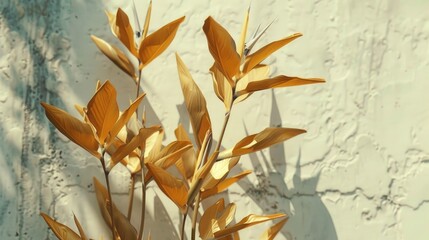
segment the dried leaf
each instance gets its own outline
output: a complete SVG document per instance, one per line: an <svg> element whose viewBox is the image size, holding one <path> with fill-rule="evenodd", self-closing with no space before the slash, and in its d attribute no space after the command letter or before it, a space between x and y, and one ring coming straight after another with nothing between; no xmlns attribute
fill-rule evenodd
<svg viewBox="0 0 429 240"><path fill-rule="evenodd" d="M213 236L213 229L212 227L218 216L218 213L224 210L225 208L224 204L224 200L225 199L221 198L211 206L207 208L202 216L201 216L199 224L199 231L200 237L201 239L205 239L209 238Z"/></svg>
<svg viewBox="0 0 429 240"><path fill-rule="evenodd" d="M277 41L271 43L263 47L254 53L252 54L247 57L243 68L243 72L246 73L248 72L256 66L273 53L277 50L296 39L301 36L303 35L299 33L297 33Z"/></svg>
<svg viewBox="0 0 429 240"><path fill-rule="evenodd" d="M217 96L220 100L224 103L226 111L230 111L231 106L233 99L233 91L230 83L228 80L217 67L215 63L210 69L210 72L212 76L214 89Z"/></svg>
<svg viewBox="0 0 429 240"><path fill-rule="evenodd" d="M116 206L113 202L108 202L109 198L107 189L94 177L93 179L94 183L94 186L98 203L103 217L105 221L110 228L112 226L111 219L111 215L109 209L110 204L112 204L114 223L115 223L115 227L121 239L137 239L137 231L128 220L126 216L119 211Z"/></svg>
<svg viewBox="0 0 429 240"><path fill-rule="evenodd" d="M77 227L81 237L79 237L83 240L87 240L89 238L87 238L85 233L80 223L75 215L74 214L74 219L76 227Z"/></svg>
<svg viewBox="0 0 429 240"><path fill-rule="evenodd" d="M206 101L201 91L194 81L189 71L177 53L176 54L176 58L180 81L186 105L191 123L198 148L199 150L207 132L210 131L211 133L211 124L209 114L206 105Z"/></svg>
<svg viewBox="0 0 429 240"><path fill-rule="evenodd" d="M260 240L273 240L277 234L278 234L281 229L285 224L287 222L288 218L284 218L286 219L282 220L276 224L269 228L261 235Z"/></svg>
<svg viewBox="0 0 429 240"><path fill-rule="evenodd" d="M215 186L211 188L207 188L207 190L203 191L201 195L201 198L204 199L224 191L225 190L234 183L238 181L253 172L251 170L247 170L230 178L228 178L220 182Z"/></svg>
<svg viewBox="0 0 429 240"><path fill-rule="evenodd" d="M97 152L98 148L98 144L91 129L90 125L79 120L70 115L66 112L60 109L46 103L42 102L41 104L45 110L45 113L47 117L54 126L69 139L86 150L93 155L98 158L100 158L100 154Z"/></svg>
<svg viewBox="0 0 429 240"><path fill-rule="evenodd" d="M236 99L234 100L234 104L238 103L244 100L252 94L250 93L244 93L247 86L251 83L258 80L267 79L269 76L269 66L261 64L259 65L258 65L245 75L237 82L236 91Z"/></svg>
<svg viewBox="0 0 429 240"><path fill-rule="evenodd" d="M96 133L99 139L99 143L103 145L106 138L109 132L113 127L117 120L119 115L119 110L118 105L116 101L116 91L114 87L110 82L111 81L106 81L95 94L89 102L87 106L87 114L88 118L91 123L95 128L97 132Z"/></svg>
<svg viewBox="0 0 429 240"><path fill-rule="evenodd" d="M135 69L133 64L121 50L116 47L97 37L91 34L91 38L97 46L103 53L105 55L123 71L133 78L134 79L136 79Z"/></svg>
<svg viewBox="0 0 429 240"><path fill-rule="evenodd" d="M272 145L285 141L291 138L306 132L306 131L301 129L285 128L267 128L257 134L254 134L246 137L239 142L231 149L223 151L219 154L218 159L223 159L246 154L258 151L271 146Z"/></svg>
<svg viewBox="0 0 429 240"><path fill-rule="evenodd" d="M214 164L210 170L210 172L205 178L202 185L202 189L205 190L210 189L216 186L229 172L238 162L240 158L241 157L232 157L234 158L225 159L221 161L219 161L215 163Z"/></svg>
<svg viewBox="0 0 429 240"><path fill-rule="evenodd" d="M247 34L248 26L250 11L250 5L248 9L246 12L242 28L237 50L240 57L240 58L243 57L245 45L246 38Z"/></svg>
<svg viewBox="0 0 429 240"><path fill-rule="evenodd" d="M228 235L243 229L263 222L280 218L287 216L284 214L274 214L263 216L256 215L252 214L251 214L244 218L238 223L231 227L229 227L214 233L214 236L217 238L222 237L226 235Z"/></svg>
<svg viewBox="0 0 429 240"><path fill-rule="evenodd" d="M141 68L147 65L158 56L165 51L168 46L170 45L174 38L178 29L179 25L184 21L185 17L180 18L175 20L164 26L145 38L143 40L139 48L139 53L141 64Z"/></svg>
<svg viewBox="0 0 429 240"><path fill-rule="evenodd" d="M239 71L240 63L241 62L240 57L236 51L235 42L227 31L211 17L208 17L205 22L203 29L207 38L209 50L215 61L219 69L223 74L230 82L231 86L235 85L233 78Z"/></svg>
<svg viewBox="0 0 429 240"><path fill-rule="evenodd" d="M111 158L109 169L113 168L115 165L132 152L138 147L144 148L146 139L156 132L160 130L160 126L153 126L155 127L148 128L144 128L140 129L139 134L133 137L130 142L127 143L118 148L113 154Z"/></svg>
<svg viewBox="0 0 429 240"><path fill-rule="evenodd" d="M47 215L43 213L40 213L41 215L54 233L60 240L79 240L81 239L78 234L65 225L59 223L51 218Z"/></svg>
<svg viewBox="0 0 429 240"><path fill-rule="evenodd" d="M193 148L190 148L182 154L181 158L176 162L176 166L181 174L184 178L184 179L188 179L192 177L194 172L196 160L195 152ZM181 124L179 124L175 131L175 135L178 141L186 141L191 142L191 141L185 130Z"/></svg>
<svg viewBox="0 0 429 240"><path fill-rule="evenodd" d="M166 195L168 197L183 211L185 211L186 206L188 189L182 180L178 179L171 175L165 170L151 163L147 163L146 165L148 169L152 174L155 181L159 187Z"/></svg>
<svg viewBox="0 0 429 240"><path fill-rule="evenodd" d="M310 84L321 83L326 82L322 79L318 78L308 78L290 77L282 75L273 78L260 80L257 80L249 82L245 89L242 90L237 92L239 96L257 91L269 89L274 88L287 87L303 85Z"/></svg>
<svg viewBox="0 0 429 240"><path fill-rule="evenodd" d="M109 135L109 144L110 144L112 140L113 140L135 112L139 105L143 99L145 95L146 94L141 94L121 115L118 120L114 125L112 129L110 130Z"/></svg>
<svg viewBox="0 0 429 240"><path fill-rule="evenodd" d="M143 39L146 38L149 28L150 21L152 8L152 0L151 0L148 7L145 19L143 31Z"/></svg>
<svg viewBox="0 0 429 240"><path fill-rule="evenodd" d="M116 34L119 39L131 53L137 57L138 57L138 55L135 44L134 37L134 33L129 21L129 19L126 13L120 8L118 8L116 16L116 26L115 30Z"/></svg>

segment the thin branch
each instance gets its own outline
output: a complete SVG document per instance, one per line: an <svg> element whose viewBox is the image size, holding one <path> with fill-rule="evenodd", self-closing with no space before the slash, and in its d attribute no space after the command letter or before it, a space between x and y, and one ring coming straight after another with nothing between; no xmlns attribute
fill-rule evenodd
<svg viewBox="0 0 429 240"><path fill-rule="evenodd" d="M145 214L146 196L146 188L147 184L145 181L145 176L144 163L144 159L143 159L139 162L141 162L142 182L142 200L141 215L141 219L139 233L137 240L141 240L143 236L145 219ZM143 156L143 153L142 154Z"/></svg>
<svg viewBox="0 0 429 240"><path fill-rule="evenodd" d="M200 194L201 192L199 191L196 197L196 201L195 203L193 215L192 220L192 227L191 240L195 240L196 238L196 224L197 220L198 212L200 201Z"/></svg>
<svg viewBox="0 0 429 240"><path fill-rule="evenodd" d="M181 238L179 239L184 240L184 232L187 216L189 210L189 206L187 206L186 209L185 213L183 215L183 219L181 231Z"/></svg>
<svg viewBox="0 0 429 240"><path fill-rule="evenodd" d="M109 178L109 173L107 170L104 157L105 153L105 149L103 148L100 160L102 164L104 174L108 192L108 196L109 208L112 226L111 227L112 235L112 239L115 240L115 228L113 207L113 203L110 185Z"/></svg>
<svg viewBox="0 0 429 240"><path fill-rule="evenodd" d="M129 221L131 219L133 204L134 195L135 181L135 176L133 173L130 178L130 188L129 197L128 210L127 217Z"/></svg>

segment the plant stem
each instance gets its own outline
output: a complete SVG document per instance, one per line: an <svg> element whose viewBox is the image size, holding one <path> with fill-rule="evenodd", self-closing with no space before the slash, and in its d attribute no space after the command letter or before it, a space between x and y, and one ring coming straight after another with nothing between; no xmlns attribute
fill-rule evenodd
<svg viewBox="0 0 429 240"><path fill-rule="evenodd" d="M133 173L130 178L130 190L129 197L128 210L127 217L129 221L131 218L132 211L133 205L134 194L135 180L135 176Z"/></svg>
<svg viewBox="0 0 429 240"><path fill-rule="evenodd" d="M144 225L145 219L145 211L146 193L146 184L145 180L144 165L142 165L142 186L142 202L141 215L141 219L139 233L137 240L141 240L143 236ZM144 162L143 160L142 163Z"/></svg>
<svg viewBox="0 0 429 240"><path fill-rule="evenodd" d="M136 100L139 96L140 90L140 86L142 75L142 69L141 71L140 69L139 74L137 82L136 96ZM136 110L136 115L138 120L138 107ZM139 59L139 67L141 63Z"/></svg>
<svg viewBox="0 0 429 240"><path fill-rule="evenodd" d="M179 239L184 240L184 233L185 225L186 221L189 208L189 205L188 207L187 205L186 210L183 216L183 219L181 231L181 238Z"/></svg>
<svg viewBox="0 0 429 240"><path fill-rule="evenodd" d="M196 201L195 203L193 215L192 220L192 227L191 240L195 240L196 238L196 225L198 213L199 206L200 200L200 193L202 193L198 190L199 191L196 197Z"/></svg>
<svg viewBox="0 0 429 240"><path fill-rule="evenodd" d="M112 239L115 240L115 228L113 208L113 203L110 185L109 178L109 172L107 171L104 157L105 153L105 151L103 148L100 160L102 164L103 169L106 183L107 187L108 193L109 208L112 226L111 227L112 235Z"/></svg>

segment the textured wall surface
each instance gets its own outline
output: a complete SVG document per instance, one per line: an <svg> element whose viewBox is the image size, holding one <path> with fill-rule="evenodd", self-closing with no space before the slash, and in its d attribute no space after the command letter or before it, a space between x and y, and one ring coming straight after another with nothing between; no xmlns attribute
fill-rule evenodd
<svg viewBox="0 0 429 240"><path fill-rule="evenodd" d="M267 60L273 67L271 73L326 78L327 84L273 90L255 94L233 111L223 146L230 147L247 134L258 132L268 126L297 127L307 129L307 133L268 150L242 158L238 169L255 169L254 173L232 188L224 197L238 204L237 221L250 212L261 213L286 212L291 218L277 239L427 239L429 235L427 219L429 215L429 78L429 2L424 0L401 1L397 0L327 0L311 1L253 0L249 31L277 19L257 47L295 32L301 32L305 35L281 50ZM45 101L73 112L74 103L86 104L92 94L97 80L110 79L120 92L119 100L124 106L135 91L133 83L99 52L88 36L93 34L119 45L111 33L103 10L121 7L131 15L131 1L106 2L77 0L54 1L44 0L1 0L0 8L0 239L43 239L54 238L38 213L42 211L73 227L73 211L92 237L98 239L108 232L99 213L92 184L92 175L102 179L101 164L59 134L47 121L38 102ZM162 123L166 130L165 143L174 139L173 131L179 121L189 126L175 66L174 51L180 53L206 97L216 138L220 130L223 116L223 105L214 94L208 69L213 61L208 51L205 37L201 29L205 18L211 14L238 39L244 12L250 2L235 0L163 0L154 2L151 30L183 15L187 16L170 48L144 71L142 87L148 94L145 103L150 123ZM179 213L157 188L150 184L148 202L149 210L147 224L155 239L177 239ZM113 196L122 209L126 209L127 177L125 169L114 172ZM256 239L264 228L257 227L241 232L242 239ZM144 18L147 1L136 0L140 18ZM175 226L175 232L167 232L159 223ZM132 222L138 223L137 213Z"/></svg>

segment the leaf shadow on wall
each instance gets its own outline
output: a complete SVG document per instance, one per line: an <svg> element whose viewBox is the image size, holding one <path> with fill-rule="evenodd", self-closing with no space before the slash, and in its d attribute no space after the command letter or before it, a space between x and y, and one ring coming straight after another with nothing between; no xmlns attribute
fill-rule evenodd
<svg viewBox="0 0 429 240"><path fill-rule="evenodd" d="M288 239L312 239L316 240L323 239L329 239L334 240L338 239L334 224L329 212L316 190L320 175L320 173L304 180L301 175L301 152L299 152L295 165L292 181L294 187L290 187L285 183L285 178L287 171L292 171L292 169L287 168L284 144L279 144L269 149L269 158L265 157L264 153L261 152L262 159L255 154L249 154L252 165L258 180L258 184L256 186L246 178L242 179L238 183L246 193L265 213L284 212L289 215L289 220L279 234L283 234ZM270 127L279 127L282 122L280 113L274 93L272 91L272 107L270 121ZM262 164L268 168L267 172L259 171L255 169L263 169Z"/></svg>

